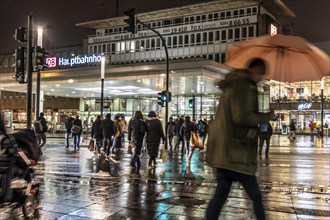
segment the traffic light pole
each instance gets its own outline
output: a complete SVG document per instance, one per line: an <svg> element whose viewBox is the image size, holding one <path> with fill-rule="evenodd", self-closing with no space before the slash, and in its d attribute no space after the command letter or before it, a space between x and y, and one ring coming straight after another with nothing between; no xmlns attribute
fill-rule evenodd
<svg viewBox="0 0 330 220"><path fill-rule="evenodd" d="M28 18L28 26L27 33L28 31L27 48L27 97L26 110L27 118L26 125L27 129L30 129L31 128L32 116L33 97L32 90L32 79L33 81L32 72L32 31L33 27L32 20L32 15L29 15Z"/></svg>
<svg viewBox="0 0 330 220"><path fill-rule="evenodd" d="M167 129L168 119L168 114L169 108L168 110L169 96L169 59L168 52L165 40L164 39L160 33L156 30L150 27L142 22L138 20L137 19L137 23L139 23L150 30L157 34L160 38L164 47L166 55L166 88L167 94L165 110L165 133L166 139L167 141L168 139ZM168 144L166 140L166 148L167 149Z"/></svg>

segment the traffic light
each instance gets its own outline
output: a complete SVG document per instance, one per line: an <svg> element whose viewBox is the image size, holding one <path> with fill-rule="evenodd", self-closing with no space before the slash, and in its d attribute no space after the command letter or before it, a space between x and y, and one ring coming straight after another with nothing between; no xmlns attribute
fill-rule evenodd
<svg viewBox="0 0 330 220"><path fill-rule="evenodd" d="M124 19L124 23L125 21L129 26L124 28L125 30L134 34L138 33L137 32L136 27L136 12L134 8L133 9L129 9L129 11L125 11L124 14L128 16L128 19Z"/></svg>
<svg viewBox="0 0 330 220"><path fill-rule="evenodd" d="M158 92L157 100L157 104L162 106L163 107L164 107L163 100L163 93L164 91L160 92Z"/></svg>
<svg viewBox="0 0 330 220"><path fill-rule="evenodd" d="M189 108L193 108L194 106L194 99L190 99L189 102Z"/></svg>
<svg viewBox="0 0 330 220"><path fill-rule="evenodd" d="M167 99L167 92L166 91L162 91L162 95L161 98L162 102L166 103Z"/></svg>
<svg viewBox="0 0 330 220"><path fill-rule="evenodd" d="M20 47L17 49L15 49L15 78L17 82L21 83L25 83L27 82L25 68L25 47Z"/></svg>
<svg viewBox="0 0 330 220"><path fill-rule="evenodd" d="M18 27L20 28L15 29L15 33L14 36L15 40L16 40L21 43L26 42L27 42L27 28L23 27Z"/></svg>
<svg viewBox="0 0 330 220"><path fill-rule="evenodd" d="M45 49L39 46L35 46L33 50L33 62L32 64L34 71L43 70L45 69L43 68L48 66L45 62L45 57L47 53L46 54Z"/></svg>

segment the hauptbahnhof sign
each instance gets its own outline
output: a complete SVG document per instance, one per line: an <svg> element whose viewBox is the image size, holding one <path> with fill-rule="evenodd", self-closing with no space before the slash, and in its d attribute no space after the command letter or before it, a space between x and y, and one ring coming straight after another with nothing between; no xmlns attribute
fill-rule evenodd
<svg viewBox="0 0 330 220"><path fill-rule="evenodd" d="M69 58L67 58L52 56L46 58L46 64L47 64L49 68L54 68L58 67L80 65L84 64L99 63L101 62L102 56L93 54L94 55L76 56Z"/></svg>

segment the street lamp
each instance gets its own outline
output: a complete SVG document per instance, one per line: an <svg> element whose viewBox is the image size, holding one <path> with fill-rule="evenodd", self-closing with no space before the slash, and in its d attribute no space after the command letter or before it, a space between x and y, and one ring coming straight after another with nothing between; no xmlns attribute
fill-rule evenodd
<svg viewBox="0 0 330 220"><path fill-rule="evenodd" d="M321 132L322 130L321 134L321 136L322 138L324 134L323 127L323 123L324 107L324 99L323 95L324 89L324 78L322 78L321 83Z"/></svg>
<svg viewBox="0 0 330 220"><path fill-rule="evenodd" d="M36 96L37 96L35 102L36 106L36 110L35 114L36 119L37 119L40 113L43 108L41 100L41 96L43 96L43 94L41 94L41 90L40 86L41 82L41 74L39 68L37 71L37 76L36 93L37 93ZM42 49L43 43L43 28L42 26L38 26L37 31L37 46L40 46Z"/></svg>
<svg viewBox="0 0 330 220"><path fill-rule="evenodd" d="M104 89L104 85L105 69L105 58L104 54L102 54L101 63L101 100L100 113L102 117L103 113L103 105Z"/></svg>

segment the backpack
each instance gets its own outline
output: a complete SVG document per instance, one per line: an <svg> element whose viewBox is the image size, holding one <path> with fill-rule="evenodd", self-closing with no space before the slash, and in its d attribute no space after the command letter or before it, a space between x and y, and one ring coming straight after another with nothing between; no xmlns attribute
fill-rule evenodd
<svg viewBox="0 0 330 220"><path fill-rule="evenodd" d="M41 122L42 121L37 120L35 121L34 122L34 128L36 133L42 133L43 131L43 126Z"/></svg>
<svg viewBox="0 0 330 220"><path fill-rule="evenodd" d="M260 132L268 132L268 124L261 124L260 127Z"/></svg>
<svg viewBox="0 0 330 220"><path fill-rule="evenodd" d="M203 134L205 131L205 127L206 127L204 123L200 123L198 129L199 134Z"/></svg>

